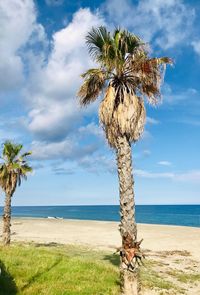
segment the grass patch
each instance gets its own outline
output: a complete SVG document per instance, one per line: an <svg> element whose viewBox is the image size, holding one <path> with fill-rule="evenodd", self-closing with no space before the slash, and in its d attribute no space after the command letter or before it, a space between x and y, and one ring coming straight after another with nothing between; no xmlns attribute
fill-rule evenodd
<svg viewBox="0 0 200 295"><path fill-rule="evenodd" d="M93 251L79 247L69 246L58 246L50 247L15 244L7 248L0 247L0 257L2 273L0 277L0 295L6 295L22 294L41 295L45 294L52 295L76 295L80 294L85 295L114 295L119 294L118 272L116 267L109 263L109 255L105 256L103 252Z"/></svg>
<svg viewBox="0 0 200 295"><path fill-rule="evenodd" d="M186 273L179 270L172 270L168 271L168 274L174 277L179 281L183 283L192 283L199 282L200 280L200 273Z"/></svg>
<svg viewBox="0 0 200 295"><path fill-rule="evenodd" d="M172 289L177 290L177 286L161 277L156 271L151 268L157 264L158 263L152 260L147 260L149 261L145 261L145 267L142 267L140 272L140 276L142 284L145 288L150 289L156 288L161 289L167 290Z"/></svg>

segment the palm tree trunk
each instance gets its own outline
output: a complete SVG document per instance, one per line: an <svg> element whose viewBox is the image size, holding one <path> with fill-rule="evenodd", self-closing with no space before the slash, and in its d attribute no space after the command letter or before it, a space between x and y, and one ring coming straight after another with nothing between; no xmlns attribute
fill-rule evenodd
<svg viewBox="0 0 200 295"><path fill-rule="evenodd" d="M120 214L121 216L120 231L122 239L122 249L126 242L127 236L131 237L135 243L137 239L137 228L135 220L135 208L134 195L133 184L134 184L132 172L132 161L131 146L129 142L125 136L117 138L117 155L118 175L119 181L120 203ZM138 278L137 270L133 271L128 270L125 264L125 268L122 261L121 261L120 271L121 283L121 294L126 295L133 295L138 294Z"/></svg>
<svg viewBox="0 0 200 295"><path fill-rule="evenodd" d="M3 244L5 245L9 245L10 243L11 229L10 231L11 223L11 199L12 195L10 193L6 193L4 209L3 220Z"/></svg>

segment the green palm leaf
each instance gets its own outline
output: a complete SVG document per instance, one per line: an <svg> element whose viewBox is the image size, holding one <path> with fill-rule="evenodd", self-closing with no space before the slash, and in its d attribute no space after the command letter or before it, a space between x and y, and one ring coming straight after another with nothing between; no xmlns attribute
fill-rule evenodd
<svg viewBox="0 0 200 295"><path fill-rule="evenodd" d="M27 156L31 155L31 151L20 154L21 151L24 145L12 143L11 141L7 141L3 144L3 148L2 155L3 163L0 163L0 184L2 188L5 192L9 191L13 191L13 193L15 189L17 184L20 185L21 183L22 178L26 179L27 177L27 173L31 172L32 168L30 167L26 161Z"/></svg>

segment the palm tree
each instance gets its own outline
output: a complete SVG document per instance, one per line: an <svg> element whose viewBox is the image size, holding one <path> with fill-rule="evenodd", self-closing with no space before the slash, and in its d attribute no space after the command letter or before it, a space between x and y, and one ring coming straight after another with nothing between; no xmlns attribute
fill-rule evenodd
<svg viewBox="0 0 200 295"><path fill-rule="evenodd" d="M112 35L104 26L98 28L94 28L86 35L86 41L89 52L94 61L98 63L100 67L91 69L81 75L84 81L79 90L78 95L81 105L85 106L93 102L103 93L103 98L99 110L99 117L107 138L109 145L116 150L118 171L120 199L120 213L121 217L120 230L122 241L121 257L122 256L120 268L121 272L122 294L137 294L138 286L137 278L138 268L132 261L139 246L137 242L137 229L135 219L135 206L133 185L131 143L137 141L141 135L144 129L146 113L144 103L144 98L151 104L156 104L161 100L160 87L164 74L166 64L171 64L172 60L166 57L156 58L149 58L147 48L140 38L132 34L125 30L115 29ZM132 257L131 261L128 257Z"/></svg>
<svg viewBox="0 0 200 295"><path fill-rule="evenodd" d="M27 179L27 173L32 171L32 168L28 165L26 161L26 157L30 155L32 152L20 153L24 145L12 143L11 141L6 141L3 145L2 157L0 158L4 161L0 165L0 185L2 189L5 193L5 202L3 218L3 243L6 245L10 244L10 238L11 232L10 234L11 218L11 200L14 193L16 189L17 185L21 185L22 179Z"/></svg>

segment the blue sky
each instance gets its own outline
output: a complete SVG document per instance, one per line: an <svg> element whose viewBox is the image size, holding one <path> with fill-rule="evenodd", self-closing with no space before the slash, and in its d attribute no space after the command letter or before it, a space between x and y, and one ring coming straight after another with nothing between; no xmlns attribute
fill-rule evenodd
<svg viewBox="0 0 200 295"><path fill-rule="evenodd" d="M110 149L99 126L97 114L99 101L85 109L79 108L76 93L81 82L80 75L85 69L95 66L87 53L84 36L93 26L106 25L110 31L118 25L129 30L149 43L152 56L168 56L174 59L175 63L173 67L167 69L164 83L162 88L163 102L156 109L147 105L147 121L144 134L141 140L132 147L136 198L136 204L198 204L200 197L200 159L199 155L200 139L200 85L199 81L200 67L200 21L198 17L200 10L200 1L162 0L142 0L138 1L120 0L91 1L47 0L11 0L0 2L0 48L1 52L0 73L0 96L1 104L0 141L11 139L24 144L25 148L33 151L31 162L35 172L18 188L13 200L13 205L86 204L118 204L118 181L116 171L115 152ZM3 205L3 194L1 194L0 205Z"/></svg>

